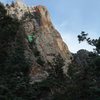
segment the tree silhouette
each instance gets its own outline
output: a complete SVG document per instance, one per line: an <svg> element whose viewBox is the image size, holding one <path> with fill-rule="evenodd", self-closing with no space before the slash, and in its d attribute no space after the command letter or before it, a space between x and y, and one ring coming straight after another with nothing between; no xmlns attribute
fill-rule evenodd
<svg viewBox="0 0 100 100"><path fill-rule="evenodd" d="M79 43L83 41L87 41L88 44L95 47L95 49L93 49L97 52L96 53L100 54L100 37L97 39L91 39L90 37L86 37L88 36L88 33L85 33L83 30L79 36L78 34L78 39Z"/></svg>

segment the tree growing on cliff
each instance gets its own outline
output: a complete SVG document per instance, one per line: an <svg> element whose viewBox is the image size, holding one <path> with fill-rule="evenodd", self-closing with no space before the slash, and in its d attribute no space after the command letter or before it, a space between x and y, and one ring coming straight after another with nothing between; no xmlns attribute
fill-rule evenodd
<svg viewBox="0 0 100 100"><path fill-rule="evenodd" d="M79 36L78 34L78 37L79 43L86 40L88 44L95 47L95 49L93 49L97 52L96 53L100 54L100 37L97 39L90 39L92 38L88 37L88 33L85 33L83 30Z"/></svg>
<svg viewBox="0 0 100 100"><path fill-rule="evenodd" d="M97 39L92 39L88 37L88 33L85 33L83 30L79 36L78 34L78 37L79 43L85 40L89 45L94 46L95 50L94 48L95 52L88 52L88 57L86 58L87 64L86 66L84 63L83 68L81 65L79 69L78 70L78 65L74 60L74 64L72 64L72 69L70 66L69 72L70 72L74 75L71 75L74 79L75 77L74 81L75 79L74 83L75 82L74 84L76 85L78 89L81 89L79 92L81 93L80 96L80 99L82 99L81 95L82 94L84 94L84 98L88 100L98 100L100 99L99 92L100 94L100 89L99 82L100 82L99 78L100 72L99 74L100 70L100 54L99 56L100 52L100 37ZM80 88L84 86L81 85L85 85L87 86L85 89L85 87L82 89ZM82 79L82 81L78 82L80 81L77 79ZM79 85L75 84L78 83L79 83ZM74 70L75 68L76 70L76 71ZM76 75L74 74L77 73ZM84 92L85 90L85 94Z"/></svg>
<svg viewBox="0 0 100 100"><path fill-rule="evenodd" d="M18 100L23 100L24 95L27 94L27 90L29 87L29 79L28 74L31 64L28 58L27 60L24 54L25 47L24 47L22 34L20 34L20 37L16 37L16 34L18 34L17 30L19 29L20 23L18 20L12 18L6 14L6 11L4 5L0 3L0 100Z"/></svg>

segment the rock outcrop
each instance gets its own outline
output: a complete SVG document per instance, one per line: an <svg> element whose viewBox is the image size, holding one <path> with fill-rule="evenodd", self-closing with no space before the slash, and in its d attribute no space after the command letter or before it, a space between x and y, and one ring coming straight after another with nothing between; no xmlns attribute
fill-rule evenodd
<svg viewBox="0 0 100 100"><path fill-rule="evenodd" d="M89 54L89 51L82 49L78 51L76 55L75 53L74 59L77 64L82 67L84 66L88 66L88 61L90 57L89 56L90 52Z"/></svg>
<svg viewBox="0 0 100 100"><path fill-rule="evenodd" d="M38 61L39 63L35 65L33 63L33 68L31 73L31 77L32 75L34 80L35 79L34 76L39 77L41 76L41 74L45 76L48 76L47 72L45 72L48 68L49 70L48 62L52 63L54 57L60 54L62 58L63 58L65 62L65 66L63 66L64 73L66 74L68 67L69 63L71 63L72 56L67 46L63 41L60 34L54 27L51 21L49 12L48 11L46 8L46 7L39 5L40 6L29 7L20 2L16 2L6 6L7 12L7 14L14 18L18 19L21 23L21 29L20 27L19 32L25 34L24 42L27 49L25 51L25 55L26 57L30 57L33 62ZM44 66L44 68L39 67L41 66ZM38 74L40 75L37 75Z"/></svg>

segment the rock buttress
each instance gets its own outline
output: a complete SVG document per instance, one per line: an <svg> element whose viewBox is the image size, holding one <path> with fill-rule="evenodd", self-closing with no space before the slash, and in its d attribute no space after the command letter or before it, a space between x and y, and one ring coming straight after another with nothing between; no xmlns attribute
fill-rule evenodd
<svg viewBox="0 0 100 100"><path fill-rule="evenodd" d="M35 65L33 65L33 70L32 68L31 74L34 76L33 74L36 69L38 73L42 73L44 69L49 69L49 66L47 64L48 62L52 63L53 62L53 58L59 54L60 54L62 58L63 58L65 62L65 66L63 66L64 73L67 74L68 65L71 63L72 56L69 50L67 45L64 42L60 34L54 27L51 21L49 12L48 11L46 8L46 7L40 5L38 6L32 7L28 7L24 5L21 6L16 3L14 5L10 5L6 6L6 7L8 14L9 15L13 18L17 18L22 23L21 28L22 26L22 31L25 35L24 40L27 47L27 50L26 48L25 53L26 57L32 57L30 58L36 61L36 62L42 60L43 65L39 64L42 66L45 66L42 70L41 72L40 71L39 67L37 65L37 69ZM31 56L28 56L28 52L30 54L29 52L31 52ZM35 75L37 76L39 75Z"/></svg>

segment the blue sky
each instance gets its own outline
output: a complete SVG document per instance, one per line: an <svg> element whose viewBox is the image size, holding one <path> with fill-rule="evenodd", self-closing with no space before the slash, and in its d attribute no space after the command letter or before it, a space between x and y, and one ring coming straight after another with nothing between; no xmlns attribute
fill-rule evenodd
<svg viewBox="0 0 100 100"><path fill-rule="evenodd" d="M84 42L84 43L79 44L77 39L77 35L81 33L81 31L85 31L88 32L90 37L93 38L98 38L100 35L100 0L23 0L25 3L31 6L38 5L45 5L48 9L50 13L52 21L56 29L60 32L63 39L66 43L68 45L69 49L71 52L75 52L80 49L83 48L83 49L92 50L92 47L88 45L88 44ZM9 3L13 0L0 0L0 1L5 3Z"/></svg>

